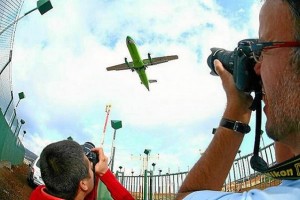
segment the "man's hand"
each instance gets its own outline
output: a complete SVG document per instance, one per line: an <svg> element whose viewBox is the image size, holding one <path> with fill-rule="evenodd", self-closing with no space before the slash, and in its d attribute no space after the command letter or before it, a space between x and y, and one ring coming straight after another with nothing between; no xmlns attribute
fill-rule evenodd
<svg viewBox="0 0 300 200"><path fill-rule="evenodd" d="M238 90L235 85L233 78L233 76L225 69L220 61L216 59L217 60L214 60L215 69L222 81L222 84L227 97L227 108L224 114L224 117L234 120L242 121L244 123L249 123L251 112L252 111L248 108L251 106L253 99L251 95L244 92Z"/></svg>
<svg viewBox="0 0 300 200"><path fill-rule="evenodd" d="M101 176L107 172L108 168L108 160L107 155L106 157L103 151L103 148L99 147L97 148L92 149L92 151L96 153L98 156L99 161L95 166L95 173L100 176Z"/></svg>

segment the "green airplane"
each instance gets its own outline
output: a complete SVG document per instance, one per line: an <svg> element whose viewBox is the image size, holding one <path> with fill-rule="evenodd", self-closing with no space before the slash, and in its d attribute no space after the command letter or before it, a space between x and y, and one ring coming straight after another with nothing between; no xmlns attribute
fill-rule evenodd
<svg viewBox="0 0 300 200"><path fill-rule="evenodd" d="M125 63L105 68L109 71L116 70L116 71L121 70L125 70L130 69L133 73L135 70L138 74L142 84L149 90L149 83L153 83L158 81L156 80L148 80L147 75L145 71L148 66L150 65L154 65L159 64L173 60L178 59L178 55L165 56L161 57L151 58L150 53L148 53L148 59L141 59L141 58L136 45L133 39L129 36L127 36L126 41L126 43L132 59L132 62L128 62L126 57L125 59Z"/></svg>

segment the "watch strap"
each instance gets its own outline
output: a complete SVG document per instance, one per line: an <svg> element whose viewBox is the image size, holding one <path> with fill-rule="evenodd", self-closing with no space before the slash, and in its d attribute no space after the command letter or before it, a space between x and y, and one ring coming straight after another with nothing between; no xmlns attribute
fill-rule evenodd
<svg viewBox="0 0 300 200"><path fill-rule="evenodd" d="M235 121L224 118L222 118L219 125L220 126L230 129L234 131L239 132L244 134L249 133L251 129L249 125L241 122L239 121Z"/></svg>

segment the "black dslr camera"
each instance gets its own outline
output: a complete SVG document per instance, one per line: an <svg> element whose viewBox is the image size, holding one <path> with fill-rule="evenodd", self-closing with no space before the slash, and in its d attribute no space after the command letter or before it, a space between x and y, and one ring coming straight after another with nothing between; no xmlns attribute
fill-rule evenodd
<svg viewBox="0 0 300 200"><path fill-rule="evenodd" d="M93 164L94 167L99 161L98 156L99 155L94 152L90 150L96 147L95 146L93 143L89 142L85 142L82 146L83 150L85 154L88 158Z"/></svg>
<svg viewBox="0 0 300 200"><path fill-rule="evenodd" d="M256 91L260 89L260 78L256 74L254 70L255 63L256 63L254 58L255 54L253 49L258 41L257 39L246 39L239 42L237 47L232 51L228 51L224 49L220 48L211 48L212 54L208 56L207 63L211 70L211 75L217 75L214 66L213 61L216 59L220 60L226 70L232 74L233 76L236 87L241 91L245 92L249 92Z"/></svg>

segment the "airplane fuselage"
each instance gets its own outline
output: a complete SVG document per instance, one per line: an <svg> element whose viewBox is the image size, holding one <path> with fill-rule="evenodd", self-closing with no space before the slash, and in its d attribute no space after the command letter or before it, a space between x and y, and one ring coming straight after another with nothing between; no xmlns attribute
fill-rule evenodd
<svg viewBox="0 0 300 200"><path fill-rule="evenodd" d="M135 71L138 73L141 84L143 84L147 89L149 92L149 83L155 83L158 81L156 80L148 80L146 72L146 68L150 66L168 62L168 61L178 59L178 56L176 55L165 56L157 57L152 58L149 52L148 54L148 58L144 59L142 59L140 55L136 45L133 39L129 36L127 36L126 40L126 44L130 54L132 61L128 61L126 57L125 58L125 63L120 64L112 66L106 68L107 71L113 71L128 70Z"/></svg>
<svg viewBox="0 0 300 200"><path fill-rule="evenodd" d="M131 37L127 36L126 41L127 47L131 56L134 67L133 67L134 69L138 74L142 84L149 90L149 83L145 70L145 66L141 57L140 56L139 52L136 45L134 41Z"/></svg>

